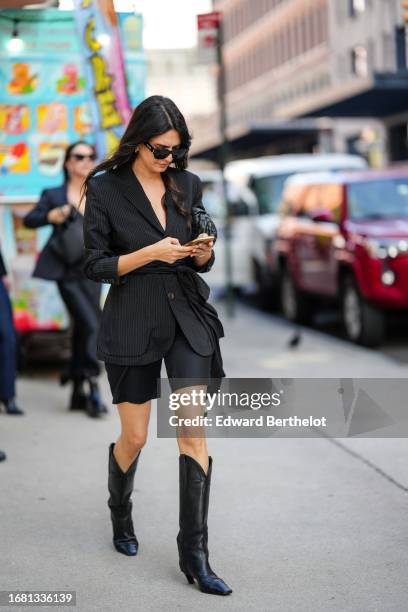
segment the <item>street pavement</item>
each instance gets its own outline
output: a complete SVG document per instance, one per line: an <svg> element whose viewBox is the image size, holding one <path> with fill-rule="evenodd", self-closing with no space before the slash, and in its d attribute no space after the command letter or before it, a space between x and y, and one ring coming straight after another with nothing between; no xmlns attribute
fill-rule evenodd
<svg viewBox="0 0 408 612"><path fill-rule="evenodd" d="M137 557L126 557L114 551L107 502L108 444L119 436L119 421L113 405L105 418L94 420L81 413L67 411L69 389L58 387L56 375L31 373L18 379L18 400L27 413L20 418L0 414L0 445L9 458L0 465L0 539L1 545L0 590L75 590L78 612L229 610L236 611L323 612L406 612L408 605L407 557L408 451L406 439L293 438L211 439L207 442L214 462L208 524L210 563L214 569L234 590L227 598L200 593L196 585L189 585L178 567L176 539L178 528L178 450L175 440L156 438L156 401L153 405L149 439L141 454L135 481L133 518L140 545ZM408 367L377 351L362 349L312 330L304 330L298 348L287 348L294 328L280 319L240 304L233 320L228 319L223 305L215 302L226 331L221 343L226 374L230 377L405 377ZM105 375L102 382L106 401L111 400Z"/></svg>

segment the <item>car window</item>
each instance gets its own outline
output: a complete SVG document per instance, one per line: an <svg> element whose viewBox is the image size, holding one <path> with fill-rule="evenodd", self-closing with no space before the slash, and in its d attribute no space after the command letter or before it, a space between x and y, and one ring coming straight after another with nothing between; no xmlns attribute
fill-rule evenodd
<svg viewBox="0 0 408 612"><path fill-rule="evenodd" d="M313 212L323 211L323 210L331 212L333 217L333 222L340 222L341 210L343 195L343 186L339 183L331 183L313 184L308 184L288 185L285 189L283 195L283 200L278 210L279 214L284 215L291 215L301 217L310 218Z"/></svg>
<svg viewBox="0 0 408 612"><path fill-rule="evenodd" d="M252 191L247 187L228 181L226 183L228 201L231 207L233 217L234 216L248 215L256 211L257 201ZM202 199L205 208L210 215L219 218L224 217L223 192L221 181L210 181L202 180L202 185L203 195Z"/></svg>
<svg viewBox="0 0 408 612"><path fill-rule="evenodd" d="M260 214L275 213L281 201L284 182L292 173L285 173L285 174L260 177L254 177L251 182L251 185L257 198L259 207Z"/></svg>
<svg viewBox="0 0 408 612"><path fill-rule="evenodd" d="M202 191L203 193L202 198L203 204L206 210L210 216L220 217L223 216L223 201L221 187L220 183L215 181L202 181Z"/></svg>
<svg viewBox="0 0 408 612"><path fill-rule="evenodd" d="M391 218L408 217L408 178L389 178L355 183L350 183L347 190L348 216L353 219L384 219Z"/></svg>

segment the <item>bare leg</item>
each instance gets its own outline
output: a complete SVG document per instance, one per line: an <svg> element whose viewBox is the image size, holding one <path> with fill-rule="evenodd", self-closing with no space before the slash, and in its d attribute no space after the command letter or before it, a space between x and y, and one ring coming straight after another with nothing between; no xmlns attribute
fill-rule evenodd
<svg viewBox="0 0 408 612"><path fill-rule="evenodd" d="M128 402L124 402L117 405L118 410L121 422L121 433L114 446L114 456L120 468L125 472L135 459L146 442L151 409L151 399L141 404L136 404Z"/></svg>

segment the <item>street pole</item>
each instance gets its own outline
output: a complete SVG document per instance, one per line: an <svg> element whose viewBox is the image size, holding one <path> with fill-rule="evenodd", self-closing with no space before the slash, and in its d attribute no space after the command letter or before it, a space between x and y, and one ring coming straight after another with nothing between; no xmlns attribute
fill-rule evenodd
<svg viewBox="0 0 408 612"><path fill-rule="evenodd" d="M235 310L234 295L232 279L231 228L231 217L228 196L227 184L225 174L225 167L228 157L228 143L226 131L227 124L226 117L226 108L225 95L226 91L225 80L225 70L222 51L223 43L223 17L221 14L218 23L217 48L218 78L218 90L220 142L218 161L222 179L222 197L224 209L225 271L226 303L226 314L231 319L235 314Z"/></svg>

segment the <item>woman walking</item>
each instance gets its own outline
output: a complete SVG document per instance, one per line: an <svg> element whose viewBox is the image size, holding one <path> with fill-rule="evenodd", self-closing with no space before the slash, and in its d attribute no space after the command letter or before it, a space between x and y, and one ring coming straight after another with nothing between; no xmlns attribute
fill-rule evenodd
<svg viewBox="0 0 408 612"><path fill-rule="evenodd" d="M121 425L121 433L117 441L109 445L108 505L111 511L114 544L117 551L127 555L137 555L138 545L131 516L133 483L142 448L146 441L152 400L160 395L158 381L163 357L172 391L178 388L172 381L177 378L188 378L190 385L182 390L212 390L215 380L225 376L218 339L225 334L215 308L207 302L209 287L197 273L209 271L215 258L211 240L197 246L182 246L192 238L192 207L206 215L201 200L201 186L199 178L186 170L188 152L191 140L184 117L172 101L162 96L150 96L135 109L116 152L92 171L85 181L86 203L84 222L84 238L87 255L84 269L90 279L112 283L105 304L98 337L97 354L105 363L114 404L117 404ZM196 580L202 592L227 596L233 591L212 569L209 563L207 519L212 465L203 431L178 429L177 436L179 451L180 521L177 539L180 568L191 584Z"/></svg>
<svg viewBox="0 0 408 612"><path fill-rule="evenodd" d="M64 183L56 188L43 190L39 201L24 219L24 224L30 228L37 228L51 223L54 227L53 234L40 254L33 273L34 277L56 281L62 299L72 319L73 325L71 358L67 368L61 373L60 382L64 386L68 381L72 381L72 392L69 410L85 410L90 417L98 417L107 410L101 399L97 379L100 374L100 367L96 355L96 336L101 313L100 303L101 285L87 278L83 272L84 252L80 234L82 256L72 262L67 260L53 248L53 243L60 236L61 224L67 229L69 222L77 215L75 222L83 222L84 208L79 206L80 192L85 178L95 165L96 153L94 146L79 140L67 147L63 166L64 174Z"/></svg>

